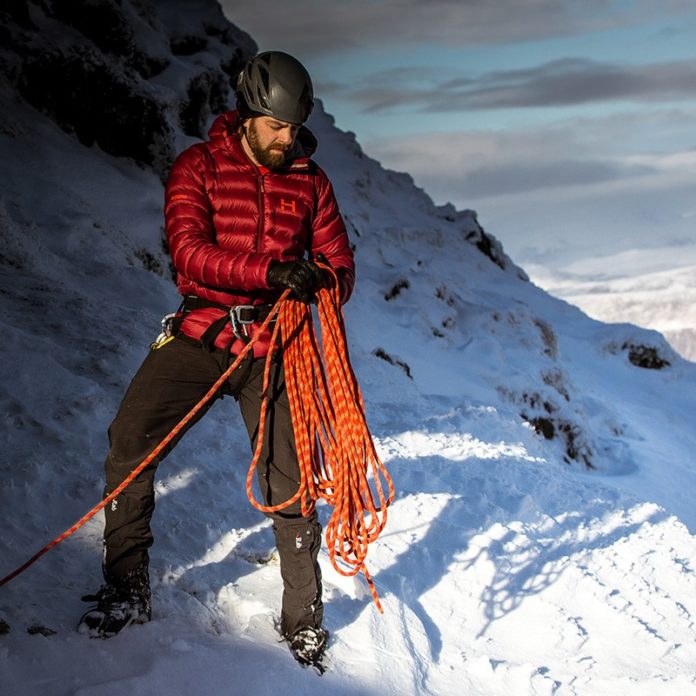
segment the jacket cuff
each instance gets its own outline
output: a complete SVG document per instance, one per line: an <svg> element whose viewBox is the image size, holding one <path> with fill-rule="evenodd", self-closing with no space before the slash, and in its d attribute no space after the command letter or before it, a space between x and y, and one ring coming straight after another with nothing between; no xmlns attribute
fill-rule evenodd
<svg viewBox="0 0 696 696"><path fill-rule="evenodd" d="M255 275L255 280L256 284L259 289L270 289L271 287L268 282L268 271L274 260L271 256L263 255L260 259Z"/></svg>

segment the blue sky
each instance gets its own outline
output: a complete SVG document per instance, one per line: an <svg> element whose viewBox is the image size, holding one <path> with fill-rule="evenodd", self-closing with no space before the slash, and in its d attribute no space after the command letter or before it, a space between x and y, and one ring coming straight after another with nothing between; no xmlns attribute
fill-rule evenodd
<svg viewBox="0 0 696 696"><path fill-rule="evenodd" d="M696 3L692 0L463 0L389 0L309 1L259 0L252 5L223 2L228 18L253 36L261 50L280 49L295 54L310 70L319 96L339 127L355 132L365 151L388 167L407 172L438 202L476 209L484 225L522 262L564 263L581 254L607 255L633 248L696 243Z"/></svg>

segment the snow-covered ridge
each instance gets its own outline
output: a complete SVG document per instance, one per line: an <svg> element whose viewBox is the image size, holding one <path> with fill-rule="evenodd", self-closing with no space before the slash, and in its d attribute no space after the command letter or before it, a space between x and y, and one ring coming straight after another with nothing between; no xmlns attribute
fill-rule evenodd
<svg viewBox="0 0 696 696"><path fill-rule="evenodd" d="M108 642L87 641L72 630L83 608L79 597L99 584L100 520L96 519L0 592L0 670L3 694L276 693L279 685L308 694L686 694L696 692L696 577L694 436L696 369L673 352L659 334L627 325L604 325L534 286L470 212L436 205L404 174L387 171L364 154L352 134L339 131L319 104L309 124L319 139L318 160L333 180L356 250L359 283L346 311L352 359L364 392L369 423L398 491L386 531L367 557L386 611L377 616L361 578L343 578L324 562L331 666L324 678L297 667L274 631L281 586L268 523L247 504L243 485L250 449L233 402L218 404L160 467L152 567L156 620ZM256 46L207 0L50 2L13 3L1 16L0 188L0 510L0 574L8 572L85 512L100 498L107 428L125 388L159 329L159 318L179 304L162 241L162 180L173 155L202 134L214 111L228 107L234 69ZM27 84L53 62L64 69L49 71L53 83ZM94 134L82 129L91 123L110 124ZM98 74L99 95L87 77Z"/></svg>

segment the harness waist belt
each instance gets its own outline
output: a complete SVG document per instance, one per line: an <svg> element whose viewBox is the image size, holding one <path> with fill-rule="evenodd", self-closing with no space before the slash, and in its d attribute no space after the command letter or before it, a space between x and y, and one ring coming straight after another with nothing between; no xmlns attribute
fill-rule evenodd
<svg viewBox="0 0 696 696"><path fill-rule="evenodd" d="M187 295L183 297L182 308L185 313L198 309L209 308L214 308L223 310L227 313L235 312L236 320L241 324L248 324L261 322L267 317L274 305L272 304L257 304L255 305L247 304L232 306L204 299L194 295Z"/></svg>
<svg viewBox="0 0 696 696"><path fill-rule="evenodd" d="M274 305L270 304L244 305L231 306L204 299L194 295L185 295L182 304L182 309L184 314L194 310L206 308L214 308L224 310L226 315L215 321L210 325L201 338L202 345L211 351L216 336L222 331L227 321L230 321L234 336L245 341L249 341L248 325L264 321L272 309Z"/></svg>

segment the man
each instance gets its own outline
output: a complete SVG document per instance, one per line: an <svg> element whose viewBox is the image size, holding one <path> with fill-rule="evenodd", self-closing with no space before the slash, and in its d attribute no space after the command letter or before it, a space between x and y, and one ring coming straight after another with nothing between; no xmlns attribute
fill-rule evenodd
<svg viewBox="0 0 696 696"><path fill-rule="evenodd" d="M336 272L343 302L349 298L354 282L354 258L330 182L310 157L317 141L303 125L313 106L313 87L307 71L293 56L280 52L264 52L252 59L240 74L237 86L238 111L224 113L215 120L207 141L193 145L180 154L172 168L165 192L165 217L168 242L184 303L137 372L109 429L110 448L106 461L106 495L113 491L191 409L252 337L256 337L269 309L287 287L299 301L310 302L324 275L313 259L319 258ZM143 623L152 617L148 569L148 548L154 543L149 524L154 508L153 481L157 464L175 444L176 440L105 508L103 573L106 582L97 594L84 598L97 604L83 616L79 629L95 637L111 637L131 623ZM315 512L304 519L299 502L271 515L284 587L280 628L298 661L315 665L321 657L329 634L322 627L323 612L320 570L317 561L322 532ZM266 440L258 470L260 487L267 505L275 505L293 497L300 479L281 358L273 363ZM236 397L253 446L258 432L264 357L270 348L270 329L266 329L221 392Z"/></svg>

